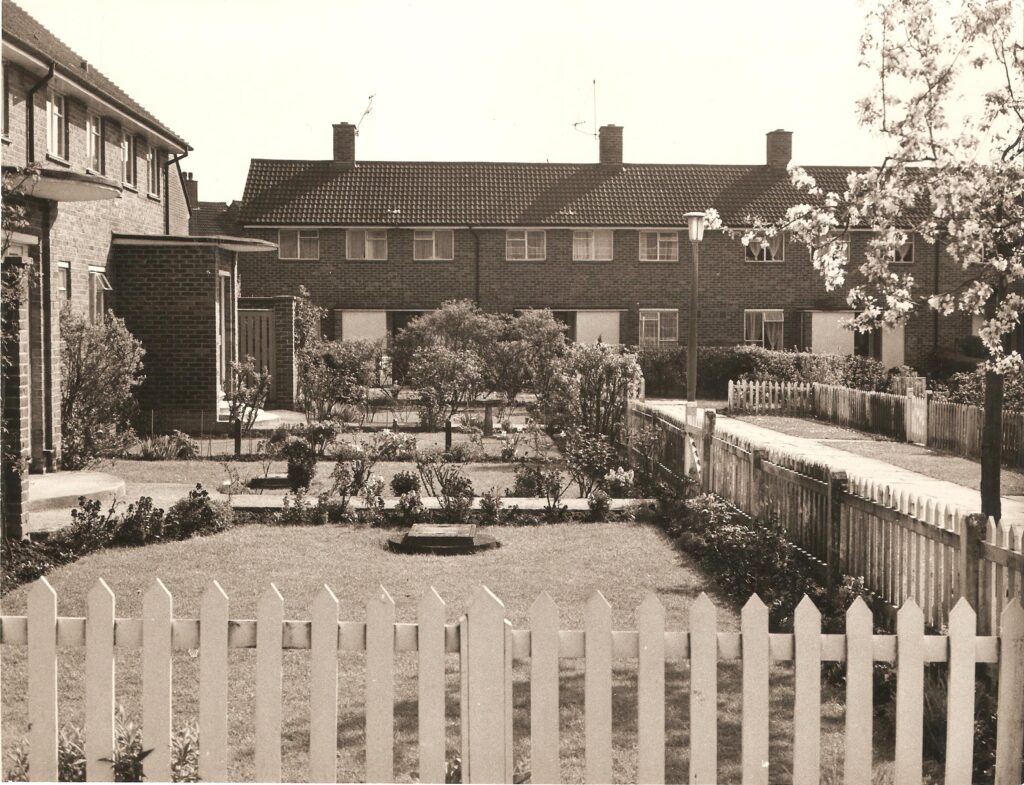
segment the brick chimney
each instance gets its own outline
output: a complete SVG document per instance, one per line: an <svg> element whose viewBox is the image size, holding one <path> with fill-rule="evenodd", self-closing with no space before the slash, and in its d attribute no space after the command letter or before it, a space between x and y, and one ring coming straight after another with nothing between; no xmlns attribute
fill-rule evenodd
<svg viewBox="0 0 1024 785"><path fill-rule="evenodd" d="M198 208L198 182L193 177L193 173L189 172L184 172L184 180L185 190L189 205L193 209Z"/></svg>
<svg viewBox="0 0 1024 785"><path fill-rule="evenodd" d="M599 163L604 164L623 164L623 127L615 125L606 125L599 128Z"/></svg>
<svg viewBox="0 0 1024 785"><path fill-rule="evenodd" d="M333 125L333 159L336 163L349 164L354 164L355 160L355 146L356 126L350 123L339 123Z"/></svg>
<svg viewBox="0 0 1024 785"><path fill-rule="evenodd" d="M792 132L777 129L767 133L767 149L766 162L768 167L786 169L792 158Z"/></svg>

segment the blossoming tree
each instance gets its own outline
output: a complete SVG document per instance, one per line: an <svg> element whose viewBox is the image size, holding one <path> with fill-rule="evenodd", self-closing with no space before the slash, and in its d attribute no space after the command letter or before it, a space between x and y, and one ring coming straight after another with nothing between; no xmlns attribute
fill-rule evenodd
<svg viewBox="0 0 1024 785"><path fill-rule="evenodd" d="M860 44L861 64L878 75L873 92L858 103L860 122L887 142L887 155L879 166L849 173L843 193L825 192L804 169L790 165L791 182L807 194L807 203L791 207L782 221L768 222L751 215L748 229L735 231L744 243L763 243L782 231L808 246L828 291L846 286L850 260L845 234L852 228L872 231L866 253L859 265L860 281L848 289L848 304L858 312L849 325L860 332L903 324L914 311L927 306L946 316L959 311L983 318L980 337L987 351L985 413L982 437L982 513L1000 517L1000 461L1004 376L1022 372L1022 355L1010 346L1010 334L1021 325L1024 283L1024 30L1024 5L1018 0L956 0L955 5L937 0L877 0L868 11ZM923 292L911 272L894 272L889 263L914 233L944 248L960 267L958 279L942 292Z"/></svg>

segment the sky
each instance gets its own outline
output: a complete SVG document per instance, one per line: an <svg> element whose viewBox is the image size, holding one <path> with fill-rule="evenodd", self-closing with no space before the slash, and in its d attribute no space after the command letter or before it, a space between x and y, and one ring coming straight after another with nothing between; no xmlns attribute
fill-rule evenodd
<svg viewBox="0 0 1024 785"><path fill-rule="evenodd" d="M358 160L596 161L594 80L597 123L623 125L625 162L763 164L766 132L781 127L794 133L794 160L802 164L869 164L879 162L883 144L858 125L854 101L870 92L872 76L858 65L857 45L865 11L858 0L729 0L693 2L518 0L514 2L307 0L16 0L20 5L195 148L181 164L198 179L200 200L225 201L241 198L250 158L326 159L332 155L332 122L359 122L373 94L372 111L362 119L355 152Z"/></svg>

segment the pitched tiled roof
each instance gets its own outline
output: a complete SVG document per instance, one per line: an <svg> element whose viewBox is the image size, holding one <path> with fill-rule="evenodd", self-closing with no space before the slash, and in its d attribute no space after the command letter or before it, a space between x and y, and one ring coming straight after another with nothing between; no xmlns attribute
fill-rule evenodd
<svg viewBox="0 0 1024 785"><path fill-rule="evenodd" d="M203 235L207 236L226 235L239 235L237 220L237 203L229 204L222 202L199 201L197 205L193 210L190 219L190 235Z"/></svg>
<svg viewBox="0 0 1024 785"><path fill-rule="evenodd" d="M683 224L685 212L714 207L729 225L739 225L752 213L771 220L780 217L790 205L807 201L807 195L791 186L786 170L760 165L583 164L408 162L371 161L345 166L333 162L255 159L251 161L240 218L243 224L376 225L674 226ZM855 167L807 167L823 188L843 192L848 172Z"/></svg>
<svg viewBox="0 0 1024 785"><path fill-rule="evenodd" d="M158 130L183 147L191 149L184 140L156 118L102 73L98 71L51 32L11 0L3 0L2 7L3 16L2 21L3 38L21 46L44 61L51 61L55 63L60 73L89 89L103 96L135 119Z"/></svg>

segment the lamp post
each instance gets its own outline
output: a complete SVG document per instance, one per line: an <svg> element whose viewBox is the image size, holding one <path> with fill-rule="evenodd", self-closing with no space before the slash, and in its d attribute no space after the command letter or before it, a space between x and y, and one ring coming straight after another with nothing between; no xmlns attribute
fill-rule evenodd
<svg viewBox="0 0 1024 785"><path fill-rule="evenodd" d="M687 357L687 401L693 403L697 400L696 390L697 378L697 322L699 271L699 245L703 238L705 222L705 212L690 212L685 215L687 220L688 232L692 250L692 276L690 296L689 323Z"/></svg>

